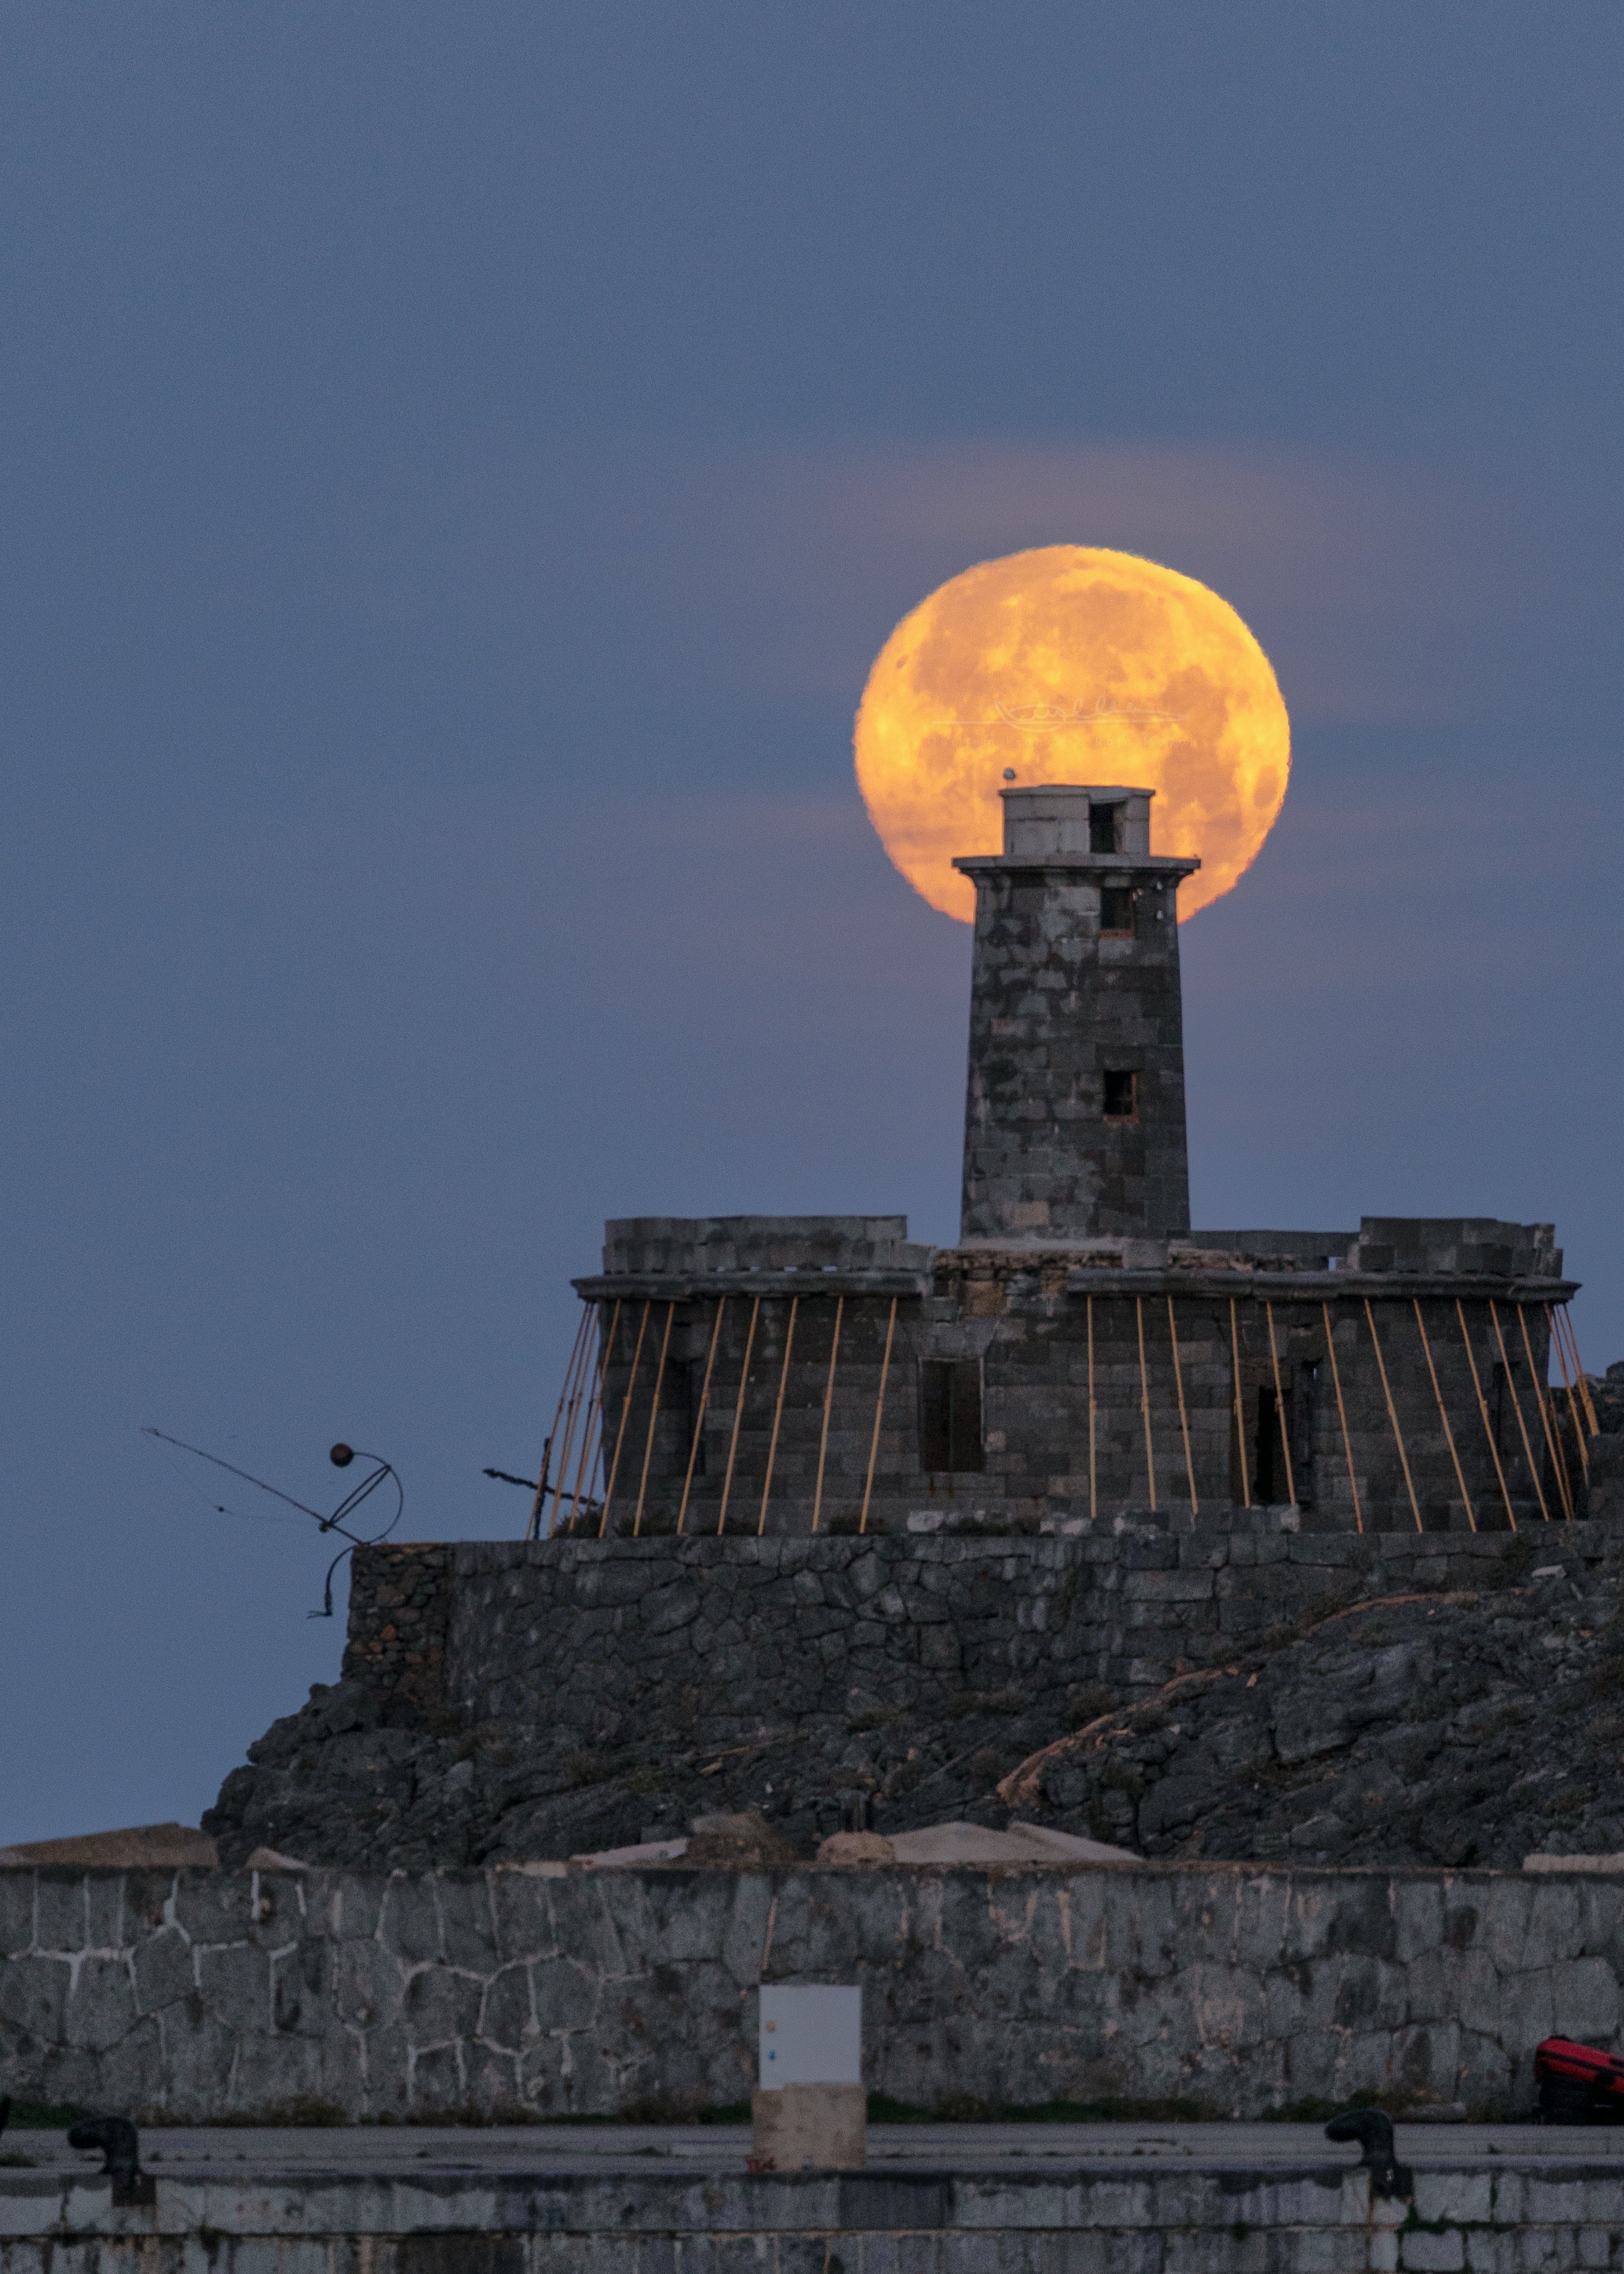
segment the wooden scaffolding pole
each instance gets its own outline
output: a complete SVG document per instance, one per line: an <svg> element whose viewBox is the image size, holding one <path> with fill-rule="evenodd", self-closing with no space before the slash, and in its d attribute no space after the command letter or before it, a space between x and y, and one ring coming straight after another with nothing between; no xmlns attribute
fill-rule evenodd
<svg viewBox="0 0 1624 2274"><path fill-rule="evenodd" d="M1186 1405L1184 1389L1173 1299L1169 1294L1167 1299L1170 1337L1188 1487L1192 1516L1199 1513L1199 1502L1193 1468Z"/></svg>
<svg viewBox="0 0 1624 2274"><path fill-rule="evenodd" d="M1150 1509L1154 1513L1157 1510L1147 1370L1145 1343L1142 1298L1136 1296L1139 1357L1141 1387L1140 1404L1147 1463Z"/></svg>
<svg viewBox="0 0 1624 2274"><path fill-rule="evenodd" d="M763 1534L774 1469L794 1335L799 1300L798 1294L792 1300L787 1325L783 1360L775 1408L758 1522L758 1536Z"/></svg>
<svg viewBox="0 0 1624 2274"><path fill-rule="evenodd" d="M697 1457L702 1448L703 1426L709 1402L712 1373L727 1299L725 1294L718 1299L709 1346L698 1410L693 1420L692 1434L677 1525L677 1533L682 1534Z"/></svg>
<svg viewBox="0 0 1624 2274"><path fill-rule="evenodd" d="M1513 1404L1526 1462L1544 1521L1550 1522L1550 1513L1539 1473L1536 1466L1520 1401L1516 1394L1510 1363L1506 1348L1496 1304L1491 1297L1489 1306L1500 1353L1503 1381Z"/></svg>
<svg viewBox="0 0 1624 2274"><path fill-rule="evenodd" d="M1515 1532L1518 1528L1515 1510L1506 1478L1494 1429L1482 1387L1462 1302L1457 1297L1455 1305L1477 1402L1511 1529Z"/></svg>
<svg viewBox="0 0 1624 2274"><path fill-rule="evenodd" d="M1251 1488L1246 1454L1244 1397L1239 1351L1237 1300L1231 1296L1229 1302L1232 1346L1232 1389L1242 1490L1242 1505L1251 1506Z"/></svg>
<svg viewBox="0 0 1624 2274"><path fill-rule="evenodd" d="M1589 1388L1588 1378L1583 1369L1568 1304L1560 1306L1560 1314L1573 1365L1575 1382L1588 1417L1590 1434L1593 1437L1600 1434L1599 1424Z"/></svg>
<svg viewBox="0 0 1624 2274"><path fill-rule="evenodd" d="M1096 1429L1097 1413L1095 1382L1094 1296L1090 1293L1086 1299L1089 1511L1091 1525L1097 1514Z"/></svg>
<svg viewBox="0 0 1624 2274"><path fill-rule="evenodd" d="M568 1488L568 1473L569 1462L574 1447L582 1397L585 1390L590 1366L590 1337L589 1332L583 1344L581 1360L571 1391L564 1424L563 1439L560 1456L559 1483L554 1495L554 1530L561 1519L562 1500ZM590 1306L585 1314L585 1323L596 1319L601 1323L601 1306Z"/></svg>
<svg viewBox="0 0 1624 2274"><path fill-rule="evenodd" d="M758 1295L753 1300L741 1377L736 1399L728 1457L718 1512L717 1532L718 1538L723 1532L733 1480L748 1387L749 1367L761 1306L761 1299Z"/></svg>
<svg viewBox="0 0 1624 2274"><path fill-rule="evenodd" d="M1565 1348L1552 1305L1544 1306L1547 1322L1548 1339L1557 1353L1575 1442L1581 1464L1583 1482L1588 1487L1590 1472L1586 1432L1570 1376Z"/></svg>
<svg viewBox="0 0 1624 2274"><path fill-rule="evenodd" d="M1286 1411L1280 1371L1272 1302L1266 1300L1266 1310L1275 1399L1276 1418L1283 1453L1288 1490L1288 1505L1296 1506L1296 1493Z"/></svg>
<svg viewBox="0 0 1624 2274"><path fill-rule="evenodd" d="M1566 1520L1572 1521L1575 1513L1570 1482L1549 1412L1548 1384L1538 1379L1527 1322L1526 1306L1517 1306L1519 1324L1529 1370L1531 1389L1538 1404L1548 1455Z"/></svg>
<svg viewBox="0 0 1624 2274"><path fill-rule="evenodd" d="M1412 1299L1422 1345L1447 1444L1468 1516L1470 1531L1476 1532L1477 1526L1474 1506L1468 1489L1446 1407L1442 1397L1418 1297Z"/></svg>
<svg viewBox="0 0 1624 2274"><path fill-rule="evenodd" d="M599 1538L605 1537L613 1497L616 1484L623 1444L631 1410L642 1352L652 1301L645 1299L643 1306L631 1367L619 1421L613 1459L607 1479L600 1519ZM606 1372L609 1353L613 1339L613 1329L605 1344L605 1359L603 1372Z"/></svg>
<svg viewBox="0 0 1624 2274"><path fill-rule="evenodd" d="M647 1485L654 1443L667 1355L676 1306L674 1299L668 1302L666 1320L662 1337L635 1515L633 1537L640 1536L642 1517L645 1502Z"/></svg>
<svg viewBox="0 0 1624 2274"><path fill-rule="evenodd" d="M578 1506L590 1505L590 1484L591 1471L601 1457L601 1438L598 1430L609 1352L613 1337L620 1306L618 1299L608 1335L605 1339L590 1400L588 1407L580 1443L575 1491L568 1519L573 1527Z"/></svg>
<svg viewBox="0 0 1624 2274"><path fill-rule="evenodd" d="M1357 1476L1335 1347L1333 1324L1327 1301L1322 1301L1327 1353L1331 1368L1337 1405L1341 1430L1353 1502L1357 1530L1362 1533L1364 1529Z"/></svg>
<svg viewBox="0 0 1624 2274"><path fill-rule="evenodd" d="M1390 1421L1394 1432L1416 1528L1419 1532L1424 1530L1407 1455L1390 1387L1370 1300L1366 1296L1365 1306Z"/></svg>
<svg viewBox="0 0 1624 2274"><path fill-rule="evenodd" d="M819 1529L827 1449L843 1315L844 1295L838 1297L823 1412L811 1529L815 1532Z"/></svg>
<svg viewBox="0 0 1624 2274"><path fill-rule="evenodd" d="M893 1295L891 1304L865 1487L859 1528L861 1533L866 1533L894 1334L898 1299Z"/></svg>
<svg viewBox="0 0 1624 2274"><path fill-rule="evenodd" d="M544 1456L538 1486L524 1537L528 1542L539 1538L552 1458L568 1390L587 1333L588 1320L593 1315L592 1307L583 1307L571 1347L568 1361L552 1427L544 1443Z"/></svg>

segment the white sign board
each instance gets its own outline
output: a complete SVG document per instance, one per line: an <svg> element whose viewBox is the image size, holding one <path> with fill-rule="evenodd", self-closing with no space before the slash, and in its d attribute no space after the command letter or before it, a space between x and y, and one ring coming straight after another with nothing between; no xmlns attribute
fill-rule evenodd
<svg viewBox="0 0 1624 2274"><path fill-rule="evenodd" d="M766 2090L802 2083L858 2084L861 2082L861 1989L855 1986L818 1985L763 1985L760 1992L759 2084Z"/></svg>

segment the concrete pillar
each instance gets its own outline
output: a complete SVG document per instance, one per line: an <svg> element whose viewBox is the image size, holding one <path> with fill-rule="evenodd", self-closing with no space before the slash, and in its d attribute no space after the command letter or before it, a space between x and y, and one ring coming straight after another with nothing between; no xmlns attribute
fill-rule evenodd
<svg viewBox="0 0 1624 2274"><path fill-rule="evenodd" d="M1110 1235L1159 1239L1190 1229L1176 888L1199 863L1151 854L1148 789L1052 785L1004 790L1004 854L955 861L977 886L961 1238L1040 1244Z"/></svg>

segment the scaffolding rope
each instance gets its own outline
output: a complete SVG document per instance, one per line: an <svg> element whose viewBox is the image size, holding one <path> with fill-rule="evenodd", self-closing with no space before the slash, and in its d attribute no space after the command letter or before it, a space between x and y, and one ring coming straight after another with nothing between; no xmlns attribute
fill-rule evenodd
<svg viewBox="0 0 1624 2274"><path fill-rule="evenodd" d="M799 1295L792 1298L778 1393L775 1407L758 1522L758 1536L764 1533L766 1519L791 1359L799 1301Z"/></svg>
<svg viewBox="0 0 1624 2274"><path fill-rule="evenodd" d="M676 1306L674 1299L667 1303L667 1315L662 1337L642 1467L633 1530L633 1537L640 1536L642 1522L668 1352Z"/></svg>
<svg viewBox="0 0 1624 2274"><path fill-rule="evenodd" d="M1242 1492L1242 1505L1250 1507L1252 1503L1251 1487L1246 1455L1244 1396L1240 1359L1237 1300L1231 1296L1229 1302L1232 1350L1232 1387Z"/></svg>
<svg viewBox="0 0 1624 2274"><path fill-rule="evenodd" d="M753 1300L730 1441L729 1453L718 1512L717 1535L722 1536L729 1501L748 1388L750 1360L760 1314L761 1299L758 1295Z"/></svg>
<svg viewBox="0 0 1624 2274"><path fill-rule="evenodd" d="M1527 1321L1526 1306L1518 1304L1518 1320L1529 1370L1530 1387L1538 1404L1547 1454L1566 1521L1573 1521L1574 1508L1569 1480L1551 1419L1547 1397L1548 1383L1538 1381Z"/></svg>
<svg viewBox="0 0 1624 2274"><path fill-rule="evenodd" d="M811 1531L819 1530L827 1449L844 1308L844 1298L842 1294L837 1299L828 1373L823 1410Z"/></svg>
<svg viewBox="0 0 1624 2274"><path fill-rule="evenodd" d="M1455 1304L1475 1396L1511 1529L1515 1532L1518 1528L1515 1509L1505 1474L1495 1431L1483 1390L1462 1301L1457 1297Z"/></svg>
<svg viewBox="0 0 1624 2274"><path fill-rule="evenodd" d="M1357 1482L1335 1346L1333 1324L1327 1301L1322 1301L1327 1353L1331 1368L1357 1532L1363 1533L1364 1528Z"/></svg>
<svg viewBox="0 0 1624 2274"><path fill-rule="evenodd" d="M1448 1416L1441 1393L1418 1297L1412 1299L1419 1335L1447 1447L1467 1513L1470 1530L1476 1533L1477 1526L1474 1506L1467 1487Z"/></svg>
<svg viewBox="0 0 1624 2274"><path fill-rule="evenodd" d="M573 1527L578 1509L583 1515L590 1516L591 1476L601 1460L601 1409L609 1346L613 1340L613 1322L608 1338L602 1342L592 1395L589 1402L581 1442L575 1495L571 1502L568 1521ZM601 1335L602 1305L596 1308ZM617 1301L615 1315L618 1319L619 1306Z"/></svg>
<svg viewBox="0 0 1624 2274"><path fill-rule="evenodd" d="M1170 1337L1188 1487L1192 1517L1199 1512L1192 1453L1190 1434L1178 1345L1173 1299L1169 1293L1167 1299Z"/></svg>
<svg viewBox="0 0 1624 2274"><path fill-rule="evenodd" d="M587 1323L593 1312L584 1306L578 1323L552 1427L545 1442L539 1479L524 1537L527 1541L535 1541L540 1535L540 1527L546 1495L549 1488L549 1472L569 1385L576 1367L579 1353L587 1332Z"/></svg>
<svg viewBox="0 0 1624 2274"><path fill-rule="evenodd" d="M1573 1428L1575 1442L1580 1457L1583 1482L1588 1489L1590 1469L1586 1435L1571 1379L1562 1337L1558 1329L1553 1306L1546 1303L1545 1307L1549 1344L1556 1350Z"/></svg>
<svg viewBox="0 0 1624 2274"><path fill-rule="evenodd" d="M898 1297L892 1296L884 1348L859 1530L861 1534L866 1532L879 1442L898 1306Z"/></svg>
<svg viewBox="0 0 1624 2274"><path fill-rule="evenodd" d="M633 1402L636 1379L652 1301L644 1299L629 1374L620 1416L612 1465L607 1476L598 1536L603 1539L606 1533L611 1505L616 1485L622 1449ZM605 1341L603 1367L600 1372L600 1390L602 1376L605 1373L614 1337L613 1327Z"/></svg>
<svg viewBox="0 0 1624 2274"><path fill-rule="evenodd" d="M1500 1352L1503 1380L1513 1405L1526 1462L1544 1521L1550 1523L1550 1512L1540 1477L1533 1459L1531 1446L1503 1337L1497 1306L1491 1297L1489 1307Z"/></svg>
<svg viewBox="0 0 1624 2274"><path fill-rule="evenodd" d="M709 1346L698 1410L695 1418L677 1524L677 1533L682 1534L696 1462L703 1444L703 1431L710 1397L712 1374L727 1298L725 1294L718 1299Z"/></svg>
<svg viewBox="0 0 1624 2274"><path fill-rule="evenodd" d="M1370 1300L1365 1297L1365 1306L1391 1425L1393 1428L1417 1531L1423 1532L1424 1526L1416 1496L1407 1455L1390 1387Z"/></svg>
<svg viewBox="0 0 1624 2274"><path fill-rule="evenodd" d="M568 1465L574 1444L581 1399L588 1375L590 1344L590 1335L583 1339L581 1359L571 1389L565 1420L559 1466L559 1484L554 1495L553 1529L561 1522L562 1500L568 1490ZM583 1315L583 1323L589 1323L595 1317L601 1322L601 1306L590 1306Z"/></svg>
<svg viewBox="0 0 1624 2274"><path fill-rule="evenodd" d="M1296 1506L1295 1485L1287 1420L1287 1410L1282 1390L1272 1302L1265 1302L1275 1398L1275 1411L1284 1458L1289 1505Z"/></svg>

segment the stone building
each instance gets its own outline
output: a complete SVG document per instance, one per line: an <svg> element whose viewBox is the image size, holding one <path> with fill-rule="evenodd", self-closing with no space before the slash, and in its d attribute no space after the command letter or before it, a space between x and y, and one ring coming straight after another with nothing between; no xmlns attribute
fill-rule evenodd
<svg viewBox="0 0 1624 2274"><path fill-rule="evenodd" d="M1585 1513L1587 1441L1592 1421L1563 1308L1574 1292L1551 1227L1471 1219L1364 1219L1357 1231L1192 1231L1189 1216L1177 889L1199 863L1152 852L1150 791L1052 785L1005 790L1003 854L959 861L977 886L960 1243L949 1250L909 1242L903 1217L628 1218L606 1225L602 1271L575 1282L587 1306L554 1425L534 1531L596 1534L1087 1533L1116 1524L1226 1529L1241 1509L1276 1509L1287 1528L1367 1532L1507 1529Z"/></svg>

